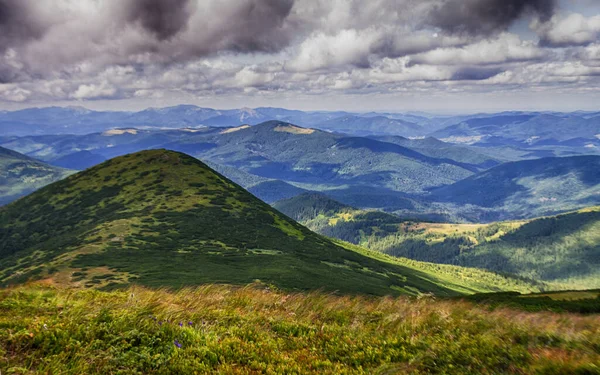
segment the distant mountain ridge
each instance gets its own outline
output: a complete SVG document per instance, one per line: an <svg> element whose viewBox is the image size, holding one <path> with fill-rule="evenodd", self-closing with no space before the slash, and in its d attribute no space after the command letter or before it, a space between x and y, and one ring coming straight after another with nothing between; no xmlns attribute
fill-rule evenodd
<svg viewBox="0 0 600 375"><path fill-rule="evenodd" d="M71 158L80 163L81 150L86 150L90 159L97 157L110 158L132 152L155 148L165 148L187 153L218 165L227 166L266 180L280 180L304 190L335 189L344 186L341 191L331 194L368 197L374 194L373 190L367 192L364 188L375 187L393 193L422 192L427 188L455 182L482 169L478 165L427 156L403 146L367 138L330 133L311 128L304 128L281 121L269 121L250 127L182 129L176 130L122 130L78 136L35 136L16 138L7 138L0 144L14 149L27 151L52 163L57 160L63 163ZM270 202L282 197L267 198L267 193L261 196ZM242 184L249 189L250 184Z"/></svg>
<svg viewBox="0 0 600 375"><path fill-rule="evenodd" d="M432 191L431 199L463 206L468 205L477 206L493 210L499 213L495 220L525 218L547 215L600 204L600 156L591 155L556 158L545 158L506 163L476 174L458 182Z"/></svg>
<svg viewBox="0 0 600 375"><path fill-rule="evenodd" d="M65 134L87 134L115 128L131 127L140 129L149 128L196 128L202 126L233 127L245 124L254 125L271 120L284 121L302 126L360 136L392 135L408 137L431 136L442 139L451 139L461 142L486 142L490 139L502 139L520 143L525 147L544 141L557 143L579 138L593 143L596 135L600 133L600 112L580 112L566 113L544 112L508 112L451 116L384 112L356 113L341 111L301 111L267 107L220 110L189 105L181 105L167 108L149 108L138 112L114 111L94 111L79 107L58 107L36 108L0 112L0 133L6 136Z"/></svg>

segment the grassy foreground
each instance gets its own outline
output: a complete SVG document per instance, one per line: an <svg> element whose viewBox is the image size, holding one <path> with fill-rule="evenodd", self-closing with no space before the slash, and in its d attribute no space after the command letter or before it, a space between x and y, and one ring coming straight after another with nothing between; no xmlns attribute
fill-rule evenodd
<svg viewBox="0 0 600 375"><path fill-rule="evenodd" d="M501 308L492 310L463 301L434 300L430 298L336 296L317 292L288 294L261 286L241 288L209 286L172 292L139 288L111 292L31 286L0 290L0 369L3 374L156 374L191 373L256 374L395 374L399 373L520 374L600 374L600 315L585 316L544 312L532 313Z"/></svg>

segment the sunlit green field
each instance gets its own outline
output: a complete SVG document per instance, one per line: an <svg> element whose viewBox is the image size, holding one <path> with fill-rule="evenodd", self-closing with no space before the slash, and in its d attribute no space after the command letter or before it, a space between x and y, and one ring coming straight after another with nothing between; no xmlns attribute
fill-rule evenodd
<svg viewBox="0 0 600 375"><path fill-rule="evenodd" d="M109 292L93 290L67 289L38 285L0 291L0 369L3 374L201 374L205 373L234 374L427 374L431 373L474 374L600 374L600 316L542 312L532 313L504 308L495 309L459 300L437 300L432 298L336 296L319 292L289 294L260 285L241 288L209 286L175 292L138 288Z"/></svg>

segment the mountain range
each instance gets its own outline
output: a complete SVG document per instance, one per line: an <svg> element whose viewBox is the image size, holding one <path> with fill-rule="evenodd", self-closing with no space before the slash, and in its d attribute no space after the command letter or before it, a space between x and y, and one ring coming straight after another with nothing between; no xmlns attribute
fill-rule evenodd
<svg viewBox="0 0 600 375"><path fill-rule="evenodd" d="M503 153L499 151L497 156L491 156L485 148L447 143L433 138L411 139L398 136L380 136L358 137L305 128L279 121L269 121L253 126L246 125L229 128L209 127L194 129L150 130L126 128L85 135L56 135L1 138L0 144L57 166L75 169L85 169L113 157L133 152L161 147L187 153L206 162L266 202L270 203L308 191L318 191L346 204L361 208L374 208L426 220L483 222L527 218L564 212L597 204L598 155L525 159L509 163L502 159Z"/></svg>
<svg viewBox="0 0 600 375"><path fill-rule="evenodd" d="M547 112L509 112L446 116L429 114L393 113L364 113L309 111L290 110L281 108L247 108L224 110L185 105L165 108L150 108L138 112L94 111L81 107L59 107L37 108L0 112L0 133L4 136L51 135L60 134L86 134L106 131L117 128L158 129L168 129L208 127L234 127L244 125L254 125L271 120L287 122L301 126L358 136L385 135L412 137L432 136L442 140L488 147L510 146L517 155L520 150L528 150L532 156L566 156L576 154L600 153L600 112L575 112L569 113Z"/></svg>
<svg viewBox="0 0 600 375"><path fill-rule="evenodd" d="M0 140L0 144L61 166L82 167L81 162L89 159L93 164L102 158L106 159L132 152L161 147L187 153L203 160L225 166L232 167L262 179L284 181L304 190L327 190L337 197L346 196L349 201L362 201L365 206L382 207L381 201L389 201L393 199L379 199L378 196L392 197L397 203L392 207L405 207L403 193L424 193L426 189L452 183L484 169L484 166L454 161L449 158L434 158L402 146L368 138L329 133L311 128L302 128L285 122L272 121L253 126L243 126L231 128L210 128L157 131L130 129L121 129L80 136L32 136ZM480 160L485 165L490 159ZM242 183L246 188L251 185Z"/></svg>

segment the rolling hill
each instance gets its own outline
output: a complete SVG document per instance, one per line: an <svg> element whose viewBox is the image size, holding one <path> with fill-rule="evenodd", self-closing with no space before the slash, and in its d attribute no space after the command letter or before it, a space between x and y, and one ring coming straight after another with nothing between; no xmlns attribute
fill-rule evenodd
<svg viewBox="0 0 600 375"><path fill-rule="evenodd" d="M430 265L403 265L333 241L312 232L276 211L199 161L185 154L163 150L152 150L115 158L42 189L0 210L0 281L3 285L19 283L34 279L46 279L56 283L109 288L119 287L133 283L156 287L178 287L211 283L247 284L257 280L288 289L323 289L351 293L384 294L412 294L427 292L445 295L501 288L499 282L504 279L506 289L520 284L490 273L487 287L479 270L445 269L438 273L433 272ZM465 284L465 277L473 279L474 288Z"/></svg>
<svg viewBox="0 0 600 375"><path fill-rule="evenodd" d="M558 213L594 205L600 204L600 156L574 156L559 158L546 158L506 163L447 186L432 191L431 199L442 202L448 202L458 206L467 205L480 208L483 216L493 220L501 220L527 218ZM478 219L475 215L474 220Z"/></svg>
<svg viewBox="0 0 600 375"><path fill-rule="evenodd" d="M422 261L481 268L496 272L515 274L526 278L549 282L554 288L600 288L600 207L593 207L565 214L522 221L500 222L489 224L454 224L421 222L379 212L359 210L339 203L324 196L312 193L276 202L274 207L317 232L394 256Z"/></svg>
<svg viewBox="0 0 600 375"><path fill-rule="evenodd" d="M600 208L593 207L569 213L519 222L505 222L483 225L434 225L414 226L413 236L405 236L393 245L379 248L389 254L419 260L482 268L498 272L506 272L551 283L560 288L574 288L587 289L600 287Z"/></svg>
<svg viewBox="0 0 600 375"><path fill-rule="evenodd" d="M6 204L39 188L61 179L74 172L69 170L52 166L19 153L0 147L0 205Z"/></svg>

